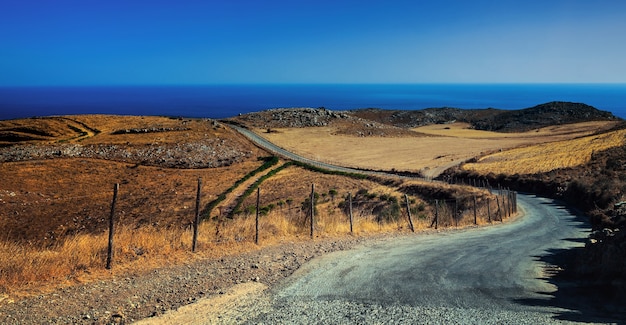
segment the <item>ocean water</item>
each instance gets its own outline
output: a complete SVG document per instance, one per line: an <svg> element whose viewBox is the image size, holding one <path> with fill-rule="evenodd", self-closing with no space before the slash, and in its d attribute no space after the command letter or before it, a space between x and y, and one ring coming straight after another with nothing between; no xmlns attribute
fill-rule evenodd
<svg viewBox="0 0 626 325"><path fill-rule="evenodd" d="M521 109L552 101L562 101L581 102L612 113L620 118L626 118L626 84L446 84L348 85L231 85L175 86L47 87L0 87L0 120L38 116L81 114L96 114L147 115L220 118L234 116L238 114L274 108L299 107L323 107L333 110L372 108L413 110L436 107Z"/></svg>

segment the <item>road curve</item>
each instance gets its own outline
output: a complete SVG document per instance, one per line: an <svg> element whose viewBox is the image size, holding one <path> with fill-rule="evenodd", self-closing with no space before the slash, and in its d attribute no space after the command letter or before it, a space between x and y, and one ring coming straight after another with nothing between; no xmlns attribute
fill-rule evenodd
<svg viewBox="0 0 626 325"><path fill-rule="evenodd" d="M520 194L517 198L524 216L513 222L487 227L447 231L395 238L349 251L334 253L314 260L300 269L285 283L251 305L238 306L237 322L297 324L309 323L328 324L376 323L421 324L456 323L485 324L533 324L562 323L577 312L551 306L549 301L557 288L546 280L543 263L539 260L555 250L582 246L590 228L583 218L575 216L564 207L549 199ZM278 147L248 130L234 126L235 129L263 148L281 156L329 169L364 173L360 170L329 165L303 158Z"/></svg>
<svg viewBox="0 0 626 325"><path fill-rule="evenodd" d="M588 234L588 227L582 220L551 200L527 195L519 195L520 206L525 215L513 222L487 227L401 237L390 239L349 251L335 253L315 259L296 272L287 282L272 291L264 303L240 307L248 316L257 315L247 320L251 323L307 323L330 324L361 323L430 323L531 324L562 323L558 316L569 311L542 304L529 304L524 302L547 300L556 288L544 278L543 265L539 258L548 254L550 250L580 246Z"/></svg>
<svg viewBox="0 0 626 325"><path fill-rule="evenodd" d="M357 173L371 175L376 175L388 177L403 177L389 173L345 167L330 164L306 158L284 149L280 147L251 131L247 129L231 124L228 125L241 134L260 147L274 154L285 158L304 163L314 166L330 170L349 173Z"/></svg>

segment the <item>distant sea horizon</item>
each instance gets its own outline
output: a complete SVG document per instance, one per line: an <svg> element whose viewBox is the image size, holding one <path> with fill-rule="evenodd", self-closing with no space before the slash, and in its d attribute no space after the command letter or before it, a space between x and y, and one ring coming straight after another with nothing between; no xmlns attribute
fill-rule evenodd
<svg viewBox="0 0 626 325"><path fill-rule="evenodd" d="M509 110L522 109L553 101L560 101L584 103L626 119L626 84L278 84L234 85L163 86L82 86L78 87L56 86L0 87L0 120L57 115L96 114L168 116L198 118L225 118L247 113L276 108L309 107L324 107L331 110L348 110L366 108L409 110L446 107L466 109L478 109L493 108Z"/></svg>

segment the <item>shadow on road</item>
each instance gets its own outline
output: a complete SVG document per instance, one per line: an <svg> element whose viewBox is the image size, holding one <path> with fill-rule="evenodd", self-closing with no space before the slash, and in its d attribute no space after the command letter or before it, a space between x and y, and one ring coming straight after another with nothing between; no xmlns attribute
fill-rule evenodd
<svg viewBox="0 0 626 325"><path fill-rule="evenodd" d="M555 319L564 321L592 323L605 323L626 324L626 311L623 307L626 299L626 293L620 292L609 284L598 284L574 274L570 271L582 252L583 247L549 250L547 255L537 257L539 261L551 266L547 268L547 281L557 287L555 292L539 292L545 299L516 299L517 303L533 306L558 308L563 310L555 316ZM569 240L580 242L578 238Z"/></svg>
<svg viewBox="0 0 626 325"><path fill-rule="evenodd" d="M573 322L626 324L626 312L624 305L626 294L608 283L598 283L590 276L585 277L575 272L576 266L581 263L584 249L580 244L585 243L588 238L566 238L562 241L579 244L575 247L558 249L549 249L546 254L534 257L539 261L547 265L545 272L547 281L556 287L556 292L537 292L542 298L519 299L515 302L530 306L557 308L563 310L553 317L558 320ZM557 201L541 203L551 205L560 210L565 210L569 214L575 217L570 221L574 227L590 229L588 218L579 211Z"/></svg>

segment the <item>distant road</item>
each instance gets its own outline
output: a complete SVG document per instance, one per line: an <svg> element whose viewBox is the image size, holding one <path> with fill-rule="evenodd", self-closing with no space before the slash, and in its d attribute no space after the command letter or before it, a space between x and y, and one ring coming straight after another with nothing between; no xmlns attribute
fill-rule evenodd
<svg viewBox="0 0 626 325"><path fill-rule="evenodd" d="M403 177L395 174L359 169L334 165L306 158L284 149L278 146L249 130L232 124L227 124L231 127L262 148L272 153L289 159L325 169L349 173L356 173L372 175L376 175L390 177Z"/></svg>

